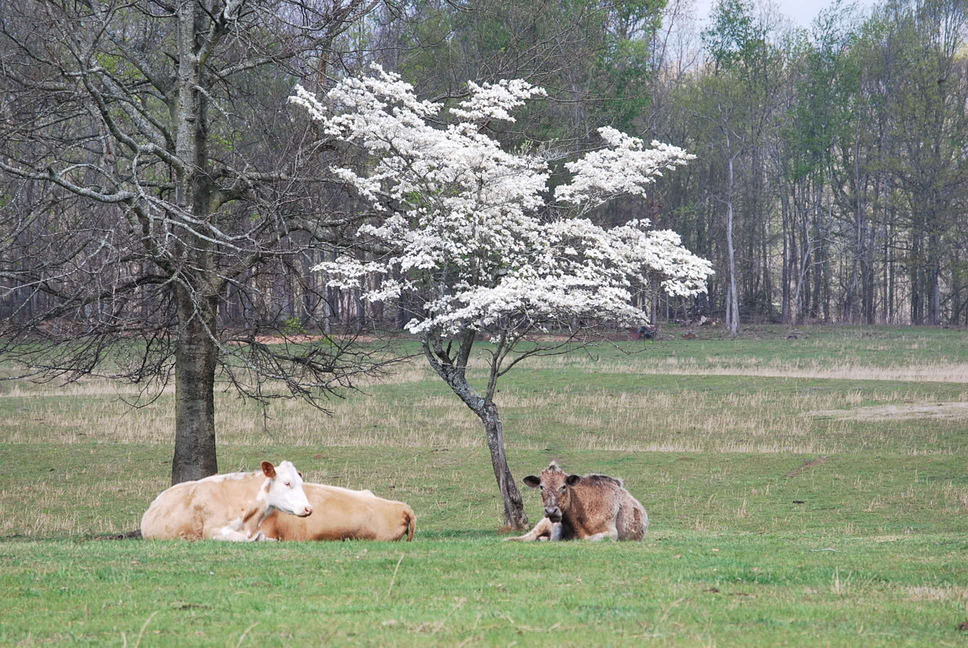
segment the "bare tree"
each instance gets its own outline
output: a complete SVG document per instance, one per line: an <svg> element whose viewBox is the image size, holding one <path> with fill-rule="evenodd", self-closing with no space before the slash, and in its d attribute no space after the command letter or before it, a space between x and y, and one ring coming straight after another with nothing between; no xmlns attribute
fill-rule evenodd
<svg viewBox="0 0 968 648"><path fill-rule="evenodd" d="M0 279L3 283L3 354L20 362L36 375L75 377L96 373L152 386L175 377L176 437L172 469L173 483L217 473L214 403L216 376L227 378L247 395L262 399L292 394L313 400L351 382L355 373L379 366L368 354L350 353L350 344L332 339L314 343L265 344L264 333L299 331L327 312L321 292L301 278L316 252L352 219L331 211L340 196L314 185L312 197L295 169L311 168L316 152L301 145L306 129L292 126L283 102L295 76L317 73L339 34L371 9L376 0L142 0L113 2L27 0L21 3L5 1L0 26L0 169L7 174L0 232ZM299 302L282 303L272 295L281 283ZM286 389L265 389L266 380L283 382Z"/></svg>

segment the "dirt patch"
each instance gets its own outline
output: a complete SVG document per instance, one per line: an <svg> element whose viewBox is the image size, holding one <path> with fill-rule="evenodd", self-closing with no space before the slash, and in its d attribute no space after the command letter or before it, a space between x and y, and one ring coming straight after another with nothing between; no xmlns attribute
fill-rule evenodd
<svg viewBox="0 0 968 648"><path fill-rule="evenodd" d="M785 475L784 478L789 479L794 478L804 471L808 469L822 465L829 457L827 456L822 456L807 462ZM793 503L805 503L801 501L796 501Z"/></svg>
<svg viewBox="0 0 968 648"><path fill-rule="evenodd" d="M825 410L808 412L807 416L830 417L841 419L873 421L926 418L935 419L968 419L968 402L934 402L930 403L915 403L911 404L862 407L845 410Z"/></svg>

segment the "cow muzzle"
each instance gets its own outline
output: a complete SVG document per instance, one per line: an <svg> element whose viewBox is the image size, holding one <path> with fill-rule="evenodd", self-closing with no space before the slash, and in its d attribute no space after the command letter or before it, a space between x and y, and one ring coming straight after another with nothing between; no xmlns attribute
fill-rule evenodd
<svg viewBox="0 0 968 648"><path fill-rule="evenodd" d="M313 508L310 506L305 506L302 512L298 513L298 517L306 517L310 516L313 512Z"/></svg>
<svg viewBox="0 0 968 648"><path fill-rule="evenodd" d="M561 511L559 507L545 507L545 516L553 522L560 522L562 517Z"/></svg>

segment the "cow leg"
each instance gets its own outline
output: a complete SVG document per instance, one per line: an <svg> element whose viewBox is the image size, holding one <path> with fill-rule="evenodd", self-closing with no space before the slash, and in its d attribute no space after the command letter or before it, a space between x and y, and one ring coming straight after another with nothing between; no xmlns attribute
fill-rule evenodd
<svg viewBox="0 0 968 648"><path fill-rule="evenodd" d="M615 518L615 527L618 531L618 538L624 540L629 536L628 529L630 522L627 518L628 516L628 512L627 507L623 505L619 505Z"/></svg>
<svg viewBox="0 0 968 648"><path fill-rule="evenodd" d="M562 523L558 522L559 523L552 523L552 530L548 539L550 541L561 541L562 537L562 533L563 527Z"/></svg>
<svg viewBox="0 0 968 648"><path fill-rule="evenodd" d="M255 538L251 538L245 533L232 528L230 525L221 529L216 533L212 535L211 539L222 541L245 542L253 540Z"/></svg>
<svg viewBox="0 0 968 648"><path fill-rule="evenodd" d="M256 506L245 513L243 517L234 519L225 526L212 531L211 536L213 540L241 542L266 541L271 539L257 526L262 520L262 515L265 511L264 507ZM251 528L254 522L256 527Z"/></svg>
<svg viewBox="0 0 968 648"><path fill-rule="evenodd" d="M560 524L555 524L545 517L538 523L528 533L521 536L505 538L505 541L510 541L533 542L545 537L549 539L559 539L555 537L555 527L558 527L557 534L560 539Z"/></svg>
<svg viewBox="0 0 968 648"><path fill-rule="evenodd" d="M588 536L583 539L590 541L598 541L606 539L618 540L618 533L617 529L613 526L607 531L595 534Z"/></svg>
<svg viewBox="0 0 968 648"><path fill-rule="evenodd" d="M211 537L213 540L238 542L273 542L278 539L268 536L260 530L251 535L243 531L235 530L232 526L228 526L221 529Z"/></svg>

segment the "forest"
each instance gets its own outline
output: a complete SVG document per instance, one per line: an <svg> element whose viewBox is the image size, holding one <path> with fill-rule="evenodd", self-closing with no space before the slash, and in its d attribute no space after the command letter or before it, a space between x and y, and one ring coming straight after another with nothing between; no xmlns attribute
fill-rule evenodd
<svg viewBox="0 0 968 648"><path fill-rule="evenodd" d="M466 95L468 84L521 78L548 91L508 126L498 125L494 134L508 147L539 149L552 164L600 145L596 129L604 124L643 139L669 142L698 156L690 165L655 184L647 199L612 202L594 215L604 223L646 218L680 233L687 248L714 263L707 294L688 298L651 296L656 321L717 319L736 331L742 322L968 325L968 159L966 155L968 83L968 4L961 0L894 0L862 8L840 1L821 13L808 28L795 27L775 9L739 0L722 0L704 22L687 0L524 2L309 2L297 2L226 3L237 15L203 28L225 33L200 70L203 163L211 186L198 188L209 204L196 218L220 232L210 240L218 283L209 287L219 323L230 329L308 331L333 327L400 328L408 319L408 303L367 304L353 291L326 286L326 276L308 271L344 244L347 224L368 215L353 194L324 177L334 158L365 165L358 153L323 143L305 116L286 102L297 83L318 91L377 62L414 86L419 97L451 103ZM166 319L178 300L157 299L168 287L151 226L157 215L134 215L122 193L135 192L160 205L180 190L173 179L179 107L164 92L164 76L177 79L177 27L165 2L111 3L8 3L2 23L2 119L0 123L0 272L3 319L35 328L71 319L73 328L146 328L129 320Z"/></svg>

